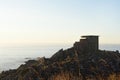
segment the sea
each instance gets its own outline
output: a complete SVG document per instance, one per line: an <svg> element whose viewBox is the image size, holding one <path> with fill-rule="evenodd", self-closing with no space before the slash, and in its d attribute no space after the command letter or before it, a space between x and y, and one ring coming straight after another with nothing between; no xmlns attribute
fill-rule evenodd
<svg viewBox="0 0 120 80"><path fill-rule="evenodd" d="M32 46L34 45L24 46L6 46L2 47L1 45L0 50L0 72L4 71L18 68L21 64L25 64L25 62L32 59L36 59L40 57L44 57L49 58L59 50L62 49L66 49L72 47L72 45L70 44L68 45L36 45ZM99 49L104 50L116 51L116 50L120 51L120 44L101 44L99 47Z"/></svg>

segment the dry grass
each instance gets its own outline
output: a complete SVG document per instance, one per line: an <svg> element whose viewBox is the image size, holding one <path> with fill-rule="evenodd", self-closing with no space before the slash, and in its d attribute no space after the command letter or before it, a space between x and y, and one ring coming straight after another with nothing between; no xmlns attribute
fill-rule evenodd
<svg viewBox="0 0 120 80"><path fill-rule="evenodd" d="M60 73L55 75L50 78L49 80L82 80L82 77L80 76L75 76L71 73L67 72L62 72Z"/></svg>
<svg viewBox="0 0 120 80"><path fill-rule="evenodd" d="M110 75L107 77L99 76L101 75L95 76L87 76L84 78L81 76L75 76L71 73L67 72L62 72L60 73L55 75L48 79L51 80L120 80L120 75L119 74L115 74L115 73Z"/></svg>

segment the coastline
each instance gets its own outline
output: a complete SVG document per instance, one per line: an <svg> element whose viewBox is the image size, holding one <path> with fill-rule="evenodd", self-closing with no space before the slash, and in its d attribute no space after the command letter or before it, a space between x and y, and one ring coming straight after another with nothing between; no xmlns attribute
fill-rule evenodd
<svg viewBox="0 0 120 80"><path fill-rule="evenodd" d="M6 59L6 62L3 62L1 64L3 64L3 66L1 66L2 67L2 69L0 69L0 72L2 72L2 71L6 71L11 69L17 69L20 65L25 64L26 61L28 61L28 60L37 59L37 57L43 57L43 56L47 57L48 54L50 54L48 58L51 56L52 56L53 53L54 53L60 49L61 49L61 46L65 49L71 45L64 46L64 47L61 45L56 46L57 48L55 48L53 51L50 52L49 50L52 50L53 49L53 46L49 46L52 47L52 48L49 48L48 47L46 49L44 48L44 51L42 49L39 50L39 52L41 51L42 53L44 53L44 51L49 51L49 52L45 52L46 54L43 55L42 56L39 56L40 53L38 54L37 55L36 54L33 54L33 56L28 56L28 57L26 56L26 57L23 57L21 56L21 58L19 58L20 56L19 56L21 53L15 53L18 54L18 58L16 59L16 56L14 57L14 55L13 56L12 55L9 55L12 56L13 58L9 58L9 56L8 57L8 60L7 57L6 58L2 57L3 59L1 61L4 61L4 59ZM120 52L120 45L119 44L100 44L100 49L102 49L102 50L108 50L109 51L109 50L116 51L118 48ZM37 49L35 49L35 46L34 49L35 49L34 51L36 52L35 50L37 50L38 51ZM8 53L5 54L12 53L8 51ZM7 68L4 68L4 66L6 67L7 66ZM26 50L30 50L31 48ZM17 51L15 50L15 52L13 51L14 53ZM11 62L9 62L10 60L12 60ZM23 50L23 49L20 49L20 50ZM26 54L25 52L27 52L26 51L24 52ZM9 61L7 62L7 60ZM27 51L30 52L30 51ZM8 67L11 66L11 67ZM19 49L18 50L19 51ZM55 46L54 47L55 47ZM28 47L27 47L28 48ZM14 49L14 48L13 48ZM10 49L9 49L10 50ZM22 51L23 52L23 51ZM28 54L28 53L27 54ZM6 55L7 56L7 55ZM35 56L36 55L36 56ZM33 57L34 56L34 57ZM17 60L18 59L18 60ZM8 65L7 65L8 64Z"/></svg>

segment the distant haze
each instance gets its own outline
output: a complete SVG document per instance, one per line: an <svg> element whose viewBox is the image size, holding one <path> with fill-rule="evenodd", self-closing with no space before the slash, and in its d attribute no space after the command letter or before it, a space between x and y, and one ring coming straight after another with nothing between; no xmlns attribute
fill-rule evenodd
<svg viewBox="0 0 120 80"><path fill-rule="evenodd" d="M25 45L52 44L71 44L80 39L80 36L85 35L100 35L100 44L120 44L120 0L0 0L0 46L9 45Z"/></svg>

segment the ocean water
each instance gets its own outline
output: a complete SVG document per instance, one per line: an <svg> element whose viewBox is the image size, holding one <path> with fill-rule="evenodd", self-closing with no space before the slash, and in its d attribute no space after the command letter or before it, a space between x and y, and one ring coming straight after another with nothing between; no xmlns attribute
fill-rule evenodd
<svg viewBox="0 0 120 80"><path fill-rule="evenodd" d="M120 51L120 44L100 44L99 49L102 50L103 50L116 51L116 50Z"/></svg>
<svg viewBox="0 0 120 80"><path fill-rule="evenodd" d="M39 45L35 46L16 46L12 47L14 46L10 47L11 46L7 47L0 47L0 72L3 71L5 71L11 69L15 69L19 67L20 65L26 63L24 62L30 59L36 59L38 57L44 57L44 56L49 58L50 57L59 50L63 48L64 49L66 49L73 46L71 45L52 45L46 46L48 45L44 46L39 46L41 45L37 46ZM100 45L99 49L100 48L102 50L109 50L114 51L119 50L120 52L120 45L113 45L107 44L105 45Z"/></svg>
<svg viewBox="0 0 120 80"><path fill-rule="evenodd" d="M30 59L35 59L39 57L45 57L49 58L50 57L59 50L63 48L65 49L69 47L69 45L46 45L42 46L44 45L40 46L42 45L32 46L28 45L30 46L12 46L0 47L0 72L3 71L5 71L11 69L15 69L19 67L20 65L25 63L25 61L28 61Z"/></svg>

